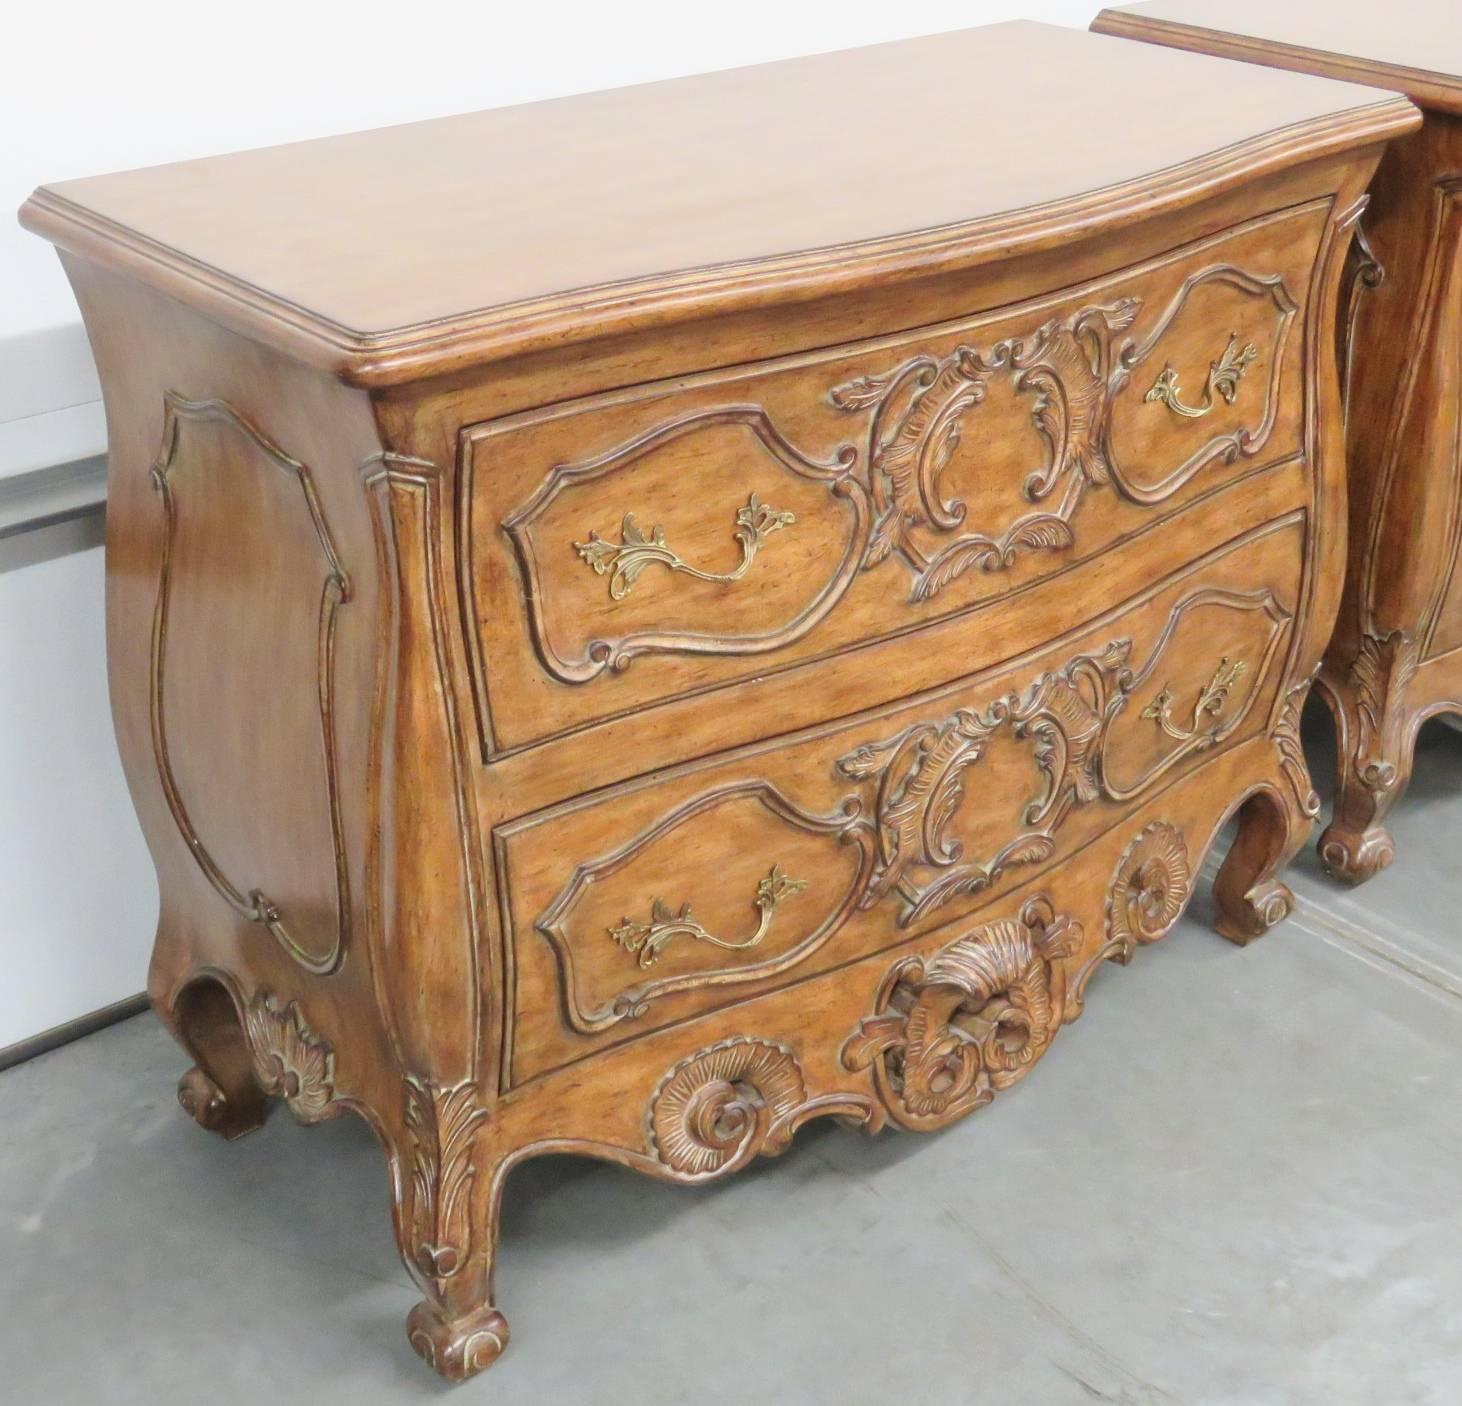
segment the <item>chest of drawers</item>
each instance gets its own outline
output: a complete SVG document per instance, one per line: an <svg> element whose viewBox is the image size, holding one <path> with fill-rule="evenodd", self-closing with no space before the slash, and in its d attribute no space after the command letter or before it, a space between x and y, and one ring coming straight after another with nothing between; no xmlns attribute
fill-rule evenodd
<svg viewBox="0 0 1462 1406"><path fill-rule="evenodd" d="M524 1157L576 1151L693 1185L785 1148L809 1118L931 1130L981 1105L1025 1075L1079 1011L1094 970L1167 933L1219 826L1237 811L1241 828L1216 885L1219 930L1247 942L1289 909L1277 871L1303 840L1315 807L1294 727L1338 603L1344 503L1334 328L1345 251L1382 143L1417 120L1399 97L1039 26L1014 25L41 189L22 218L61 247L104 377L111 445L108 566L110 666L118 739L163 892L150 993L195 1063L180 1096L199 1122L232 1137L256 1125L273 1095L306 1122L357 1111L386 1148L402 1256L424 1295L408 1320L411 1344L448 1377L471 1375L507 1343L491 1280L503 1179Z"/></svg>
<svg viewBox="0 0 1462 1406"><path fill-rule="evenodd" d="M1462 713L1462 580L1456 567L1462 544L1462 369L1457 352L1462 339L1462 12L1447 0L1404 0L1379 12L1312 1L1282 6L1247 0L1225 7L1216 28L1211 6L1161 1L1104 12L1095 26L1105 32L1362 82L1408 94L1424 111L1424 127L1388 149L1375 178L1370 206L1352 250L1341 313L1350 472L1349 557L1342 610L1318 681L1337 723L1337 782L1334 812L1319 849L1329 873L1350 883L1364 882L1391 861L1395 849L1384 819L1409 782L1417 731L1429 716Z"/></svg>

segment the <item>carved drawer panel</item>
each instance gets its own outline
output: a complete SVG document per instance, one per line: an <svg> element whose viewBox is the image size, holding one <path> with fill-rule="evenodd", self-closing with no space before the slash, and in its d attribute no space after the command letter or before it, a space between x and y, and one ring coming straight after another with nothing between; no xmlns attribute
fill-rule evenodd
<svg viewBox="0 0 1462 1406"><path fill-rule="evenodd" d="M1164 514L1256 467L1300 452L1302 419L1301 316L1325 208L1318 204L1278 213L1081 288L936 328L582 400L473 427L464 433L462 518L466 604L484 752L491 756L653 703L887 637L1035 583L1150 526Z"/></svg>
<svg viewBox="0 0 1462 1406"><path fill-rule="evenodd" d="M1010 664L856 717L578 800L498 827L495 837L507 948L508 1082L519 1081L603 1047L881 948L977 906L1011 880L1066 857L1218 745L1271 729L1298 585L1303 515L1298 513L1249 533L1108 616Z"/></svg>

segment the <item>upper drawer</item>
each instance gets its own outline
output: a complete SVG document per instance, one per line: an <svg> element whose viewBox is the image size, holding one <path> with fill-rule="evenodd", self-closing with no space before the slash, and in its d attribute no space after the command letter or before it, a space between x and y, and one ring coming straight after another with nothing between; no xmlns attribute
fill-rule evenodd
<svg viewBox="0 0 1462 1406"><path fill-rule="evenodd" d="M1080 288L935 328L593 397L486 423L463 431L463 589L486 754L512 750L633 709L876 640L985 603L1105 550L1186 502L1262 464L1300 452L1303 417L1302 309L1328 206L1321 202L1274 214Z"/></svg>

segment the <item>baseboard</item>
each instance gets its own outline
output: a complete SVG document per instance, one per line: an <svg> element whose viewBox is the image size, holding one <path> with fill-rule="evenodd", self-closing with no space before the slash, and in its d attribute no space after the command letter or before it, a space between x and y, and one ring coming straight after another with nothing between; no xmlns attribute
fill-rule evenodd
<svg viewBox="0 0 1462 1406"><path fill-rule="evenodd" d="M138 994L66 1022L4 1048L0 1048L0 1072L147 1010L149 1003L146 994Z"/></svg>

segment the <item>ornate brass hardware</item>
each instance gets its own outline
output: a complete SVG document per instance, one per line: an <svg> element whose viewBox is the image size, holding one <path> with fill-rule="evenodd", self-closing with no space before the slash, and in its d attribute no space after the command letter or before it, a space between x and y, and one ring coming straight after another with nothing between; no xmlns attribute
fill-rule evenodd
<svg viewBox="0 0 1462 1406"><path fill-rule="evenodd" d="M666 945L677 937L684 936L730 951L742 951L757 947L768 931L776 908L783 899L806 888L807 881L788 878L775 864L767 877L759 882L754 904L761 911L757 930L742 940L728 940L716 937L693 918L689 903L683 904L677 915L662 898L656 897L651 905L651 921L647 923L623 918L620 924L608 929L610 936L628 951L637 954L639 967L648 968L654 963Z"/></svg>
<svg viewBox="0 0 1462 1406"><path fill-rule="evenodd" d="M1168 362L1144 398L1146 402L1161 402L1177 415L1187 418L1202 418L1215 408L1217 395L1228 404L1234 404L1239 382L1248 366L1258 358L1258 349L1251 341L1238 348L1238 333L1231 333L1228 343L1219 360L1211 362L1203 404L1196 406L1185 405L1179 398L1179 375L1175 368Z"/></svg>
<svg viewBox="0 0 1462 1406"><path fill-rule="evenodd" d="M754 492L745 506L738 510L734 534L742 555L737 567L726 573L707 572L688 563L666 544L662 526L656 525L647 537L630 511L623 516L620 543L601 538L593 529L587 542L574 542L575 550L599 576L610 575L609 594L615 602L629 596L635 582L645 569L656 563L707 582L729 584L745 575L765 539L773 532L796 523L795 514L762 504Z"/></svg>
<svg viewBox="0 0 1462 1406"><path fill-rule="evenodd" d="M1156 721L1167 736L1186 743L1196 737L1205 717L1217 717L1221 712L1232 689L1246 671L1246 664L1241 660L1232 662L1225 655L1208 683L1200 692L1193 708L1190 726L1184 727L1172 720L1173 693L1170 685L1166 683L1150 704L1141 713L1141 718Z"/></svg>

